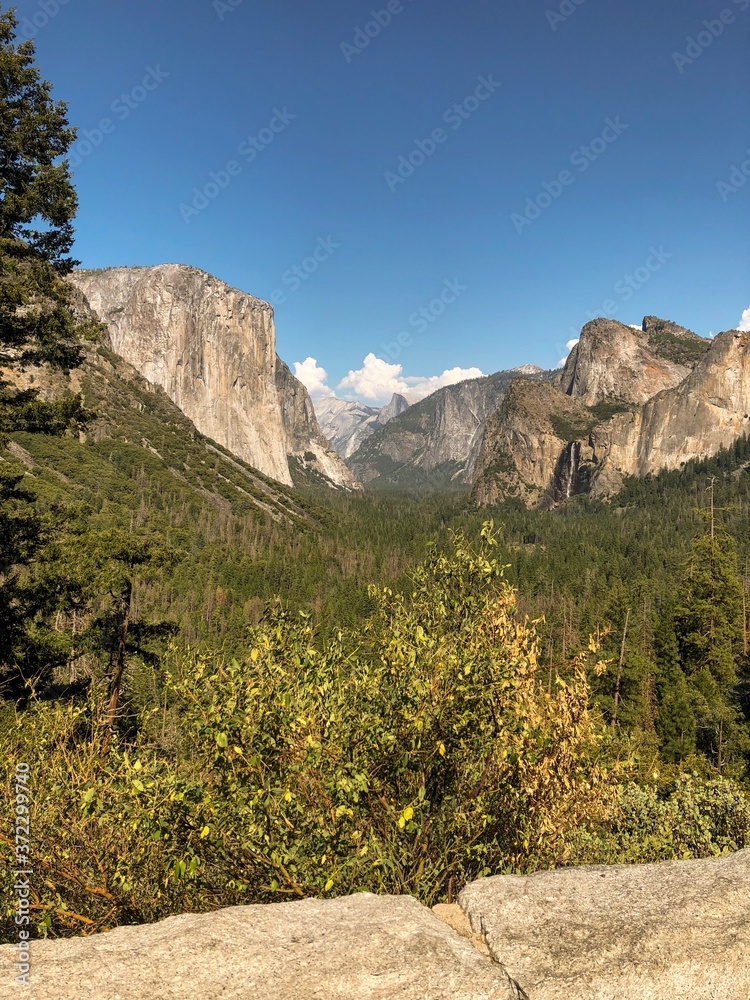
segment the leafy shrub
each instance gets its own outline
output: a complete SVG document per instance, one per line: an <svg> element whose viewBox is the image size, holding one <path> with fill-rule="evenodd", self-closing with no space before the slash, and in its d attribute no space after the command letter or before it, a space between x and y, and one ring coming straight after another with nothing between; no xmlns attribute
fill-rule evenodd
<svg viewBox="0 0 750 1000"><path fill-rule="evenodd" d="M364 630L341 631L322 644L307 618L275 612L249 630L248 656L233 659L174 646L152 681L153 697L130 728L107 738L103 694L93 687L85 704L36 703L21 714L7 708L0 719L1 853L12 862L11 785L16 761L31 765L34 915L38 933L71 934L233 904L368 891L412 894L432 904L479 876L577 863L651 861L716 854L750 844L750 805L743 793L724 779L682 776L665 792L622 782L622 771L605 765L615 746L590 708L589 672L602 669L591 652L555 671L540 668L536 624L518 619L515 593L504 581L489 525L476 548L457 535L450 555L434 550L415 573L409 595L373 589L376 611ZM13 940L12 903L3 912L3 933ZM12 902L12 863L0 878Z"/></svg>
<svg viewBox="0 0 750 1000"><path fill-rule="evenodd" d="M704 779L695 774L684 774L678 778L670 792L660 794L656 789L631 783L621 786L616 803L603 830L597 836L583 830L578 838L579 858L588 862L611 863L636 863L716 856L750 846L750 798L731 782L723 778Z"/></svg>
<svg viewBox="0 0 750 1000"><path fill-rule="evenodd" d="M95 695L87 705L37 705L0 728L4 784L9 785L15 760L28 762L34 777L32 820L35 856L34 911L40 931L62 934L155 919L170 913L232 904L359 891L409 892L431 904L476 876L504 871L526 871L570 860L569 835L585 825L602 822L615 785L597 763L603 749L596 721L590 714L585 662L576 659L559 677L540 670L535 625L517 619L514 592L503 582L489 526L477 550L457 536L451 557L433 552L416 574L409 598L383 590L373 593L378 609L363 635L340 633L321 647L308 621L275 615L250 631L251 651L243 662L173 649L153 707L142 714L136 736L105 738Z"/></svg>

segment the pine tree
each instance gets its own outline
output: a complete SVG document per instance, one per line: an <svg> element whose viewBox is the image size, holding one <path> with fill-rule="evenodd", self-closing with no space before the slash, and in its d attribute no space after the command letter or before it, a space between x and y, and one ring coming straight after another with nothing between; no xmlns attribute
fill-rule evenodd
<svg viewBox="0 0 750 1000"><path fill-rule="evenodd" d="M682 666L694 696L699 745L722 771L730 759L735 759L748 748L748 732L739 707L740 663L742 657L743 625L742 582L738 573L734 540L718 520L714 509L712 481L710 495L709 532L695 540L684 578L681 599L676 609L675 624Z"/></svg>
<svg viewBox="0 0 750 1000"><path fill-rule="evenodd" d="M67 122L65 104L52 100L50 83L42 81L34 63L34 46L30 41L15 45L16 20L13 11L0 12L0 373L0 603L0 696L17 697L48 682L54 665L65 658L54 633L44 629L44 616L61 601L65 587L48 579L44 585L29 572L45 541L45 528L32 499L22 486L23 473L4 451L10 431L20 430L59 433L86 417L80 397L69 395L56 401L41 400L37 391L24 384L26 369L41 366L65 372L82 360L81 338L95 335L94 324L78 322L72 308L71 289L62 278L77 263L67 256L73 241L72 221L78 206L65 155L76 135Z"/></svg>
<svg viewBox="0 0 750 1000"><path fill-rule="evenodd" d="M86 630L77 638L81 654L91 653L104 662L107 706L104 715L106 727L111 731L116 723L124 689L126 668L134 658L155 666L160 660L150 647L151 642L174 634L175 624L164 621L148 621L138 614L134 605L134 592L137 584L153 579L159 568L173 565L179 561L179 553L168 544L161 533L149 530L131 531L113 528L93 533L84 526L78 535L71 533L61 548L68 548L67 562L75 560L79 589L89 611L89 620Z"/></svg>
<svg viewBox="0 0 750 1000"><path fill-rule="evenodd" d="M13 44L17 23L13 11L0 13L0 367L18 374L33 365L47 364L64 371L81 363L81 336L92 333L91 325L78 322L71 307L73 290L61 279L77 262L67 256L73 241L72 221L78 205L65 155L76 135L68 125L66 104L52 100L50 83L42 81L34 63L34 43ZM59 404L41 403L36 392L18 387L19 378L0 378L0 432L17 428L55 430L81 413L72 400Z"/></svg>
<svg viewBox="0 0 750 1000"><path fill-rule="evenodd" d="M654 637L654 655L657 666L657 690L659 705L656 726L662 756L669 762L679 762L696 751L696 723L693 697L680 661L680 650L675 628L675 611L671 601L667 601L659 608Z"/></svg>
<svg viewBox="0 0 750 1000"><path fill-rule="evenodd" d="M29 41L15 45L16 20L13 9L4 13L0 9L0 195L0 236L3 240L22 241L35 258L51 262L60 273L67 273L75 263L66 256L73 243L72 220L77 210L77 199L71 180L68 160L62 160L75 138L75 131L68 126L66 104L52 100L50 82L42 81L34 63L34 44Z"/></svg>

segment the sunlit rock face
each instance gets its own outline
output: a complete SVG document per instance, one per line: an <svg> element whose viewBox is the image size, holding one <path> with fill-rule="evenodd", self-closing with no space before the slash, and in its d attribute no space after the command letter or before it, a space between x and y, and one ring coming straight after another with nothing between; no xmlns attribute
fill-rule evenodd
<svg viewBox="0 0 750 1000"><path fill-rule="evenodd" d="M688 460L714 454L750 430L750 334L727 330L714 339L709 350L685 380L672 390L659 393L632 413L617 414L599 434L603 460L622 473L643 476L664 469L675 469Z"/></svg>
<svg viewBox="0 0 750 1000"><path fill-rule="evenodd" d="M290 486L289 457L308 455L308 463L336 485L353 486L355 480L321 434L307 391L277 358L273 307L197 269L181 265L162 266L75 272L70 278L106 325L110 347L149 380L163 389L200 431L267 475Z"/></svg>
<svg viewBox="0 0 750 1000"><path fill-rule="evenodd" d="M583 328L580 339L569 355L560 380L560 390L578 399L587 406L594 406L608 400L616 399L629 403L642 404L660 391L674 387L684 380L692 369L695 355L689 350L704 352L708 347L708 342L673 324L655 325L661 322L649 317L644 323L644 329L637 330L616 321L605 319L594 320ZM667 338L674 341L675 350L667 353L661 345L660 336L666 345ZM680 360L671 360L669 353Z"/></svg>
<svg viewBox="0 0 750 1000"><path fill-rule="evenodd" d="M609 320L596 320L583 328L580 342L571 354L555 387L514 383L499 411L488 422L476 466L472 489L479 504L488 505L516 495L532 506L554 505L580 492L609 497L621 488L625 475L643 476L678 467L692 459L713 455L750 430L750 357L748 334L729 330L710 341L667 321L647 316L640 331Z"/></svg>

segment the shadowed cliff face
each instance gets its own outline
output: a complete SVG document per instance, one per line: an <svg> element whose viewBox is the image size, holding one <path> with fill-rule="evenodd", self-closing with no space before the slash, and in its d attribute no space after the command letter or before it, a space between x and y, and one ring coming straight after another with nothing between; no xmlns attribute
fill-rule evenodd
<svg viewBox="0 0 750 1000"><path fill-rule="evenodd" d="M528 383L523 386L514 383L498 413L488 421L472 488L479 504L490 505L508 496L519 496L532 506L556 504L581 491L608 497L619 490L626 475L642 476L677 467L690 459L712 455L750 430L750 355L748 335L731 330L709 341L673 324L647 316L642 332L603 319L584 326L580 343L571 354L557 388Z"/></svg>
<svg viewBox="0 0 750 1000"><path fill-rule="evenodd" d="M320 474L335 484L357 489L361 488L329 443L319 427L312 402L306 387L294 377L285 363L277 358L276 369L276 383L286 437L286 454L298 458L304 468Z"/></svg>
<svg viewBox="0 0 750 1000"><path fill-rule="evenodd" d="M196 269L180 265L164 265L147 268L115 268L104 271L79 271L70 278L85 296L93 311L107 324L110 346L152 383L161 386L200 431L264 473L285 484L291 484L288 456L308 456L306 463L338 485L353 486L355 482L343 463L329 448L318 426L307 391L277 358L272 307Z"/></svg>

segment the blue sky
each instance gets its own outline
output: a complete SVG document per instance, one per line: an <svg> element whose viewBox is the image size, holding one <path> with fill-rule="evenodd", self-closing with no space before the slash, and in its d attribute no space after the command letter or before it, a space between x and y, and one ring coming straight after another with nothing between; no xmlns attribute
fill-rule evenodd
<svg viewBox="0 0 750 1000"><path fill-rule="evenodd" d="M302 372L313 389L326 370L328 387L375 403L403 383L422 395L444 371L489 372L530 362L549 368L565 354L565 345L591 316L607 314L632 324L648 313L676 320L704 335L737 326L750 301L750 0L681 0L680 4L647 0L526 0L521 4L483 0L366 0L225 0L108 4L86 0L22 0L17 5L24 35L35 33L38 62L81 133L73 153L80 202L75 253L87 267L178 262L192 264L276 305L278 352L289 364L315 358Z"/></svg>

